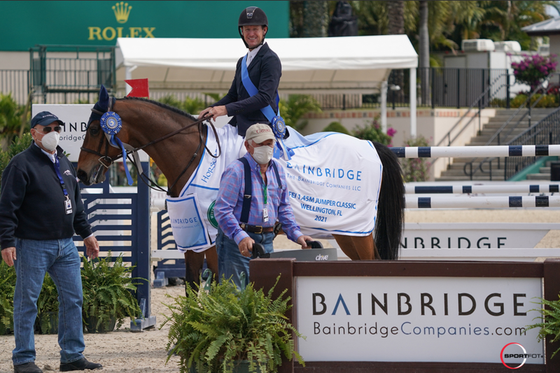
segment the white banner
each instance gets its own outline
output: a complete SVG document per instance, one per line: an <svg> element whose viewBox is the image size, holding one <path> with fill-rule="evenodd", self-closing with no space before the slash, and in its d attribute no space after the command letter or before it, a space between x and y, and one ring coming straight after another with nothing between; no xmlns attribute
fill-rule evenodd
<svg viewBox="0 0 560 373"><path fill-rule="evenodd" d="M469 249L512 248L528 248L535 247L545 236L550 230L560 230L560 224L533 223L529 224L525 223L405 223L401 246L403 250L444 249Z"/></svg>
<svg viewBox="0 0 560 373"><path fill-rule="evenodd" d="M284 143L296 153L290 160L279 159L286 171L291 203L297 222L301 227L302 232L315 238L330 238L332 234L341 234L361 236L368 235L373 231L377 212L377 206L382 176L382 165L376 150L371 142L338 133L318 133L304 137L289 127L290 136Z"/></svg>
<svg viewBox="0 0 560 373"><path fill-rule="evenodd" d="M526 331L525 327L533 323L539 313L531 310L539 307L534 303L542 294L541 278L368 277L296 277L297 330L307 339L299 338L299 351L306 362L315 361L470 362L502 363L502 359L510 366L520 365L526 357L526 364L544 364L544 344L537 342L538 328Z"/></svg>

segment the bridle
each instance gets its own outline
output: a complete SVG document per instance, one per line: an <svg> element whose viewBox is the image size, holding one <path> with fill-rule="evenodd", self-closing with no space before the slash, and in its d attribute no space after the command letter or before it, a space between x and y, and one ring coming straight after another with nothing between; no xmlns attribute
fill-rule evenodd
<svg viewBox="0 0 560 373"><path fill-rule="evenodd" d="M112 162L122 157L131 161L137 170L139 178L151 188L156 190L166 192L168 196L179 180L191 166L198 156L199 153L203 147L211 157L218 158L221 154L221 147L215 126L211 122L207 121L213 130L217 143L218 149L217 155L212 154L211 150L209 150L204 140L203 125L206 120L204 117L186 126L173 131L157 139L135 148L128 144L124 143L122 145L126 152L126 158L122 152L114 157L108 156L109 146L120 148L111 142L111 136L103 129L105 136L100 138L99 145L97 150L90 149L82 146L80 150L99 156L98 162L101 164L96 171L97 176L103 167L108 168ZM140 164L138 151L167 139L193 126L197 126L199 137L199 142L196 150L191 157L185 168L181 172L172 184L168 187L167 191L159 186L156 182L143 174L142 168L137 165ZM92 114L88 122L87 129L94 120L100 120L103 115L112 111L116 99L114 97L109 100L109 106L107 110L103 111L92 108ZM105 138L105 154L101 153L103 145L103 138ZM128 156L132 153L133 159Z"/></svg>

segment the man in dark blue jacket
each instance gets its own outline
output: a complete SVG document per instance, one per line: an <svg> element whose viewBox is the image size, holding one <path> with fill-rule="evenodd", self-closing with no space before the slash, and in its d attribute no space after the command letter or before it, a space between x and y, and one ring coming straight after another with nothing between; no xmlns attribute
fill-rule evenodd
<svg viewBox="0 0 560 373"><path fill-rule="evenodd" d="M246 62L248 75L253 85L257 88L257 92L252 97L248 92L242 81L242 69L243 57L238 60L234 79L227 95L212 106L201 111L199 116L213 119L225 115L233 117L229 123L233 126L237 126L239 135L244 137L248 128L255 123L270 123L269 119L260 111L270 105L275 115L279 114L276 100L282 69L280 60L264 41L268 28L267 16L262 9L253 6L244 9L239 18L238 29L243 42L249 50L247 55Z"/></svg>
<svg viewBox="0 0 560 373"><path fill-rule="evenodd" d="M31 121L31 134L34 141L28 149L14 156L2 174L0 201L0 242L2 258L9 266L15 265L17 278L14 296L14 323L15 347L12 356L15 373L42 373L41 369L35 364L34 325L37 314L37 303L45 274L49 273L57 287L59 298L59 321L58 342L61 348L60 371L67 371L102 368L101 364L89 362L82 354L85 348L82 321L82 307L83 297L79 254L72 238L75 231L83 238L87 256L95 259L99 253L99 246L86 217L74 168L58 145L62 122L50 112L44 111L37 114Z"/></svg>

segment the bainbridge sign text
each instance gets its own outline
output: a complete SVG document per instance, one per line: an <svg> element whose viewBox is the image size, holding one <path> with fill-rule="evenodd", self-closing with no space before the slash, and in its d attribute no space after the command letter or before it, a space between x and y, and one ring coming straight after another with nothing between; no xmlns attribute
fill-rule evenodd
<svg viewBox="0 0 560 373"><path fill-rule="evenodd" d="M296 277L297 328L306 339L299 339L299 351L305 361L327 361L458 362L501 363L503 358L510 366L519 365L526 358L525 364L544 364L543 342L537 342L537 329L526 330L526 326L532 324L539 313L531 310L537 307L533 302L542 296L541 278L479 278L431 277ZM523 345L527 352L522 358L515 354L502 354L503 347L513 342Z"/></svg>

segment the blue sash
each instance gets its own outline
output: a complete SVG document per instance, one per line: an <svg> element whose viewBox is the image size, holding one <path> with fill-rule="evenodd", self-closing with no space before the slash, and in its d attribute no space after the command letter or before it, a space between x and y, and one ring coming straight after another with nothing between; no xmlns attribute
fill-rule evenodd
<svg viewBox="0 0 560 373"><path fill-rule="evenodd" d="M260 109L271 124L273 132L278 140L277 142L278 146L275 150L274 158L278 158L283 154L288 161L294 153L289 149L286 148L283 142L283 139L286 132L286 125L280 115L279 100L279 96L277 92L276 98L276 102L278 109L278 115L276 115L270 105ZM242 83L251 97L257 94L258 90L250 79L249 76L246 63L247 55L245 55L241 63L242 67L241 75ZM276 149L280 150L276 153Z"/></svg>
<svg viewBox="0 0 560 373"><path fill-rule="evenodd" d="M258 90L249 78L246 61L247 59L247 55L244 55L242 62L242 81L243 85L251 97L257 94ZM267 107L260 109L261 111L269 121L271 124L273 121L273 119L276 115L269 104ZM276 101L279 113L279 107L278 105L279 101L279 97L277 92Z"/></svg>

